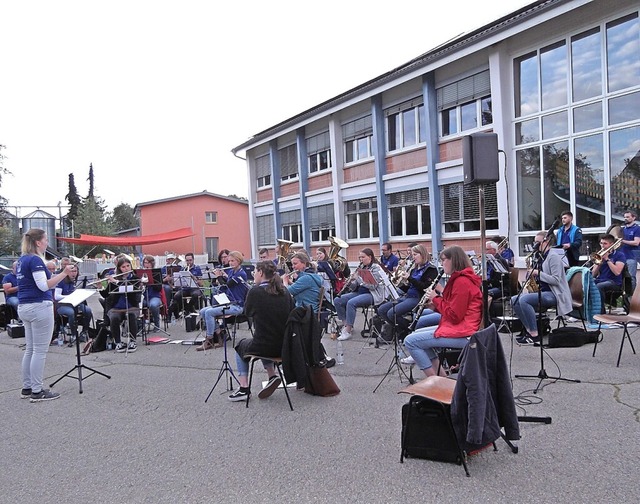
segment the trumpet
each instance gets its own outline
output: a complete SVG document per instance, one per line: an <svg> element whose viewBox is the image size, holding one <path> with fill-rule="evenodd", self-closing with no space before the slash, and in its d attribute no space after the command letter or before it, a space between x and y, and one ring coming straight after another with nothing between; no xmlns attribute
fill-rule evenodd
<svg viewBox="0 0 640 504"><path fill-rule="evenodd" d="M591 265L600 265L603 260L603 256L608 254L616 250L621 244L623 238L618 238L613 244L608 247L604 248L597 252L591 254L589 260L582 267L588 267Z"/></svg>

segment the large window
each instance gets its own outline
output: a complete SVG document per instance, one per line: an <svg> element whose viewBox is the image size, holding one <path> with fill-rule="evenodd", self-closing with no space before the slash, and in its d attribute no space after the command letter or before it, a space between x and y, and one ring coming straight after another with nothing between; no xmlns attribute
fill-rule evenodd
<svg viewBox="0 0 640 504"><path fill-rule="evenodd" d="M426 133L425 128L424 107L421 97L394 107L389 108L385 111L387 132L387 151L389 152L412 146L426 141Z"/></svg>
<svg viewBox="0 0 640 504"><path fill-rule="evenodd" d="M516 163L518 218L518 232L532 232L546 228L565 210L573 210L576 224L583 228L606 228L612 221L621 220L624 209L640 207L640 190L638 156L640 141L640 23L637 12L617 20L595 27L514 59L514 128L517 147Z"/></svg>
<svg viewBox="0 0 640 504"><path fill-rule="evenodd" d="M390 235L394 237L413 236L427 234L431 234L431 220L428 191L426 188L396 193L387 195L387 203L389 215L390 231Z"/></svg>
<svg viewBox="0 0 640 504"><path fill-rule="evenodd" d="M343 131L344 151L344 159L345 163L349 163L370 158L372 157L372 139L373 131L371 114L364 117L347 123L342 126Z"/></svg>
<svg viewBox="0 0 640 504"><path fill-rule="evenodd" d="M465 185L461 183L442 185L441 188L442 221L445 233L457 232L480 231L479 185ZM485 184L485 203L484 207L486 230L498 229L498 213L496 184Z"/></svg>
<svg viewBox="0 0 640 504"><path fill-rule="evenodd" d="M260 216L256 217L256 225L257 245L260 247L275 245L275 239L276 241L275 233L274 216L270 214L268 215Z"/></svg>
<svg viewBox="0 0 640 504"><path fill-rule="evenodd" d="M437 94L438 109L440 116L440 133L443 137L469 131L492 124L492 106L491 101L489 71L484 71L438 89Z"/></svg>
<svg viewBox="0 0 640 504"><path fill-rule="evenodd" d="M281 228L281 239L288 240L297 243L302 241L301 224L301 210L292 210L294 211L283 212L280 214Z"/></svg>
<svg viewBox="0 0 640 504"><path fill-rule="evenodd" d="M309 208L308 212L309 226L312 242L320 242L327 241L329 236L335 236L335 220L333 203Z"/></svg>
<svg viewBox="0 0 640 504"><path fill-rule="evenodd" d="M289 146L278 150L280 162L280 171L281 181L284 181L297 178L298 174L297 149L296 143Z"/></svg>
<svg viewBox="0 0 640 504"><path fill-rule="evenodd" d="M366 198L355 200L345 202L345 210L347 225L347 233L348 239L373 238L379 236L378 214L377 207L377 201L374 196L373 198Z"/></svg>
<svg viewBox="0 0 640 504"><path fill-rule="evenodd" d="M257 157L255 162L256 168L257 188L267 187L271 185L271 175L270 156L268 155Z"/></svg>
<svg viewBox="0 0 640 504"><path fill-rule="evenodd" d="M329 132L325 132L306 139L308 160L308 169L310 174L331 168L331 156Z"/></svg>

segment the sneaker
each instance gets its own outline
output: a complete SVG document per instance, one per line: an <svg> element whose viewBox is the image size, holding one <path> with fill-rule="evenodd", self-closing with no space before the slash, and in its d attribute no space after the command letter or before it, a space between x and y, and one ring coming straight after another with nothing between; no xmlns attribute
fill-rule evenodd
<svg viewBox="0 0 640 504"><path fill-rule="evenodd" d="M334 358L327 358L325 361L325 368L330 368L336 365L336 359Z"/></svg>
<svg viewBox="0 0 640 504"><path fill-rule="evenodd" d="M341 331L339 336L337 338L338 341L344 341L350 339L352 336L352 332L348 332L344 326Z"/></svg>
<svg viewBox="0 0 640 504"><path fill-rule="evenodd" d="M527 334L517 337L516 340L519 345L532 345L539 344L541 340L540 336L532 336L527 333Z"/></svg>
<svg viewBox="0 0 640 504"><path fill-rule="evenodd" d="M407 365L414 365L415 363L415 361L413 357L411 356L407 356L409 357L402 358L400 361L402 364Z"/></svg>
<svg viewBox="0 0 640 504"><path fill-rule="evenodd" d="M40 402L54 400L60 397L60 393L52 392L48 389L44 389L37 393L32 393L30 397L30 402L34 403L36 402Z"/></svg>
<svg viewBox="0 0 640 504"><path fill-rule="evenodd" d="M121 343L117 343L115 347L115 351L119 353L124 353L126 350L126 344L123 342L119 342Z"/></svg>
<svg viewBox="0 0 640 504"><path fill-rule="evenodd" d="M128 345L128 352L131 353L136 351L137 349L137 345L135 341L130 341Z"/></svg>
<svg viewBox="0 0 640 504"><path fill-rule="evenodd" d="M26 399L30 398L32 393L32 389L24 389L24 387L21 391L21 396L20 394L21 399Z"/></svg>
<svg viewBox="0 0 640 504"><path fill-rule="evenodd" d="M269 397L279 387L282 382L279 376L275 375L270 378L264 388L259 392L258 397L260 399L264 399Z"/></svg>
<svg viewBox="0 0 640 504"><path fill-rule="evenodd" d="M215 346L212 338L207 337L203 343L203 344L196 347L197 352L198 351L202 351L211 350L215 348Z"/></svg>
<svg viewBox="0 0 640 504"><path fill-rule="evenodd" d="M246 401L249 396L251 395L250 391L241 387L228 396L228 399L233 402L237 402Z"/></svg>

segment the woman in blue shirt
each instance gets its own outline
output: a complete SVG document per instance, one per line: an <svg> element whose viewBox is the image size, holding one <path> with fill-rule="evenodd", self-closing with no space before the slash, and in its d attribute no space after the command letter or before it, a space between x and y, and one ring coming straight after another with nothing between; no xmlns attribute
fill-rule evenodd
<svg viewBox="0 0 640 504"><path fill-rule="evenodd" d="M57 284L72 273L74 266L69 265L60 273L53 275L47 270L43 258L48 245L48 239L46 234L42 229L32 228L24 234L22 241L22 255L18 261L17 269L19 306L18 313L24 324L25 331L26 347L22 362L22 383L21 398L30 398L31 403L57 399L59 394L43 388L44 367L54 325L53 306L51 291Z"/></svg>

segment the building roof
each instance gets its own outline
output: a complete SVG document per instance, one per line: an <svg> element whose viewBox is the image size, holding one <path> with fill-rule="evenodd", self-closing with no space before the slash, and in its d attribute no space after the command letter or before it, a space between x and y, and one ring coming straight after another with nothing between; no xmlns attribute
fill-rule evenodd
<svg viewBox="0 0 640 504"><path fill-rule="evenodd" d="M248 205L248 201L244 199L236 198L227 196L223 196L218 194L208 192L205 190L198 193L194 193L161 199L138 203L134 206L134 212L141 207L151 205L191 198L200 196L204 195L209 196L215 198L222 199L243 204Z"/></svg>
<svg viewBox="0 0 640 504"><path fill-rule="evenodd" d="M233 155L265 140L270 137L323 112L355 98L387 83L435 62L446 57L455 52L523 22L534 16L538 15L542 12L562 4L571 2L573 0L538 0L469 33L461 35L443 44L438 46L402 65L303 112L292 117L263 131L258 133L245 142L232 149Z"/></svg>

